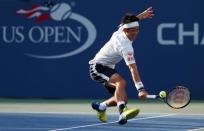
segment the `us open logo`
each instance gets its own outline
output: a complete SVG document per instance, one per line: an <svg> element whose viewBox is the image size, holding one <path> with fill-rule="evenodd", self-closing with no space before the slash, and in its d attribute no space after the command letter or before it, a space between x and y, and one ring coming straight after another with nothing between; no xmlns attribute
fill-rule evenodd
<svg viewBox="0 0 204 131"><path fill-rule="evenodd" d="M47 44L52 47L51 52L49 49L44 52L40 51L32 50L25 52L25 55L36 58L45 59L53 59L66 58L71 56L76 55L84 51L92 45L96 39L97 33L96 29L93 23L87 18L77 13L73 12L71 6L66 3L59 3L47 6L43 5L34 5L29 9L18 9L16 12L17 15L25 20L33 21L32 25L28 27L21 25L9 27L7 26L2 26L3 38L4 43L24 43L22 44L28 43L33 46L39 46L43 44L44 48ZM58 51L53 51L53 46L58 46L55 48L60 50ZM8 37L8 33L12 34L12 37ZM62 47L64 49L58 49Z"/></svg>

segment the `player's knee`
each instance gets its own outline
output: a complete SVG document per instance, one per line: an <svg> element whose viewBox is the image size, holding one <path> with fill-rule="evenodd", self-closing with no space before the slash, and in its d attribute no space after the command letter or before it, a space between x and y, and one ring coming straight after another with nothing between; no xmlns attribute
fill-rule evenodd
<svg viewBox="0 0 204 131"><path fill-rule="evenodd" d="M120 79L117 83L116 81L116 86L118 87L125 88L126 86L126 81L124 79Z"/></svg>

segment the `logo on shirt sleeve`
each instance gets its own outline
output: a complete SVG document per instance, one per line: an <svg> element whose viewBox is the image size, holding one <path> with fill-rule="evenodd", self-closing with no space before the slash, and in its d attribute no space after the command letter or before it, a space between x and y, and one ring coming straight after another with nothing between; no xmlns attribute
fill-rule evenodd
<svg viewBox="0 0 204 131"><path fill-rule="evenodd" d="M127 55L127 60L129 61L133 61L134 59L134 54L131 52L130 51Z"/></svg>

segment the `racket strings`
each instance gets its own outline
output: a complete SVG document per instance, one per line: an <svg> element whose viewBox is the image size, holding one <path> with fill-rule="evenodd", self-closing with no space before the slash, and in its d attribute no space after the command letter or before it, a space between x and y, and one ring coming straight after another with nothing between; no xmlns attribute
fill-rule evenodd
<svg viewBox="0 0 204 131"><path fill-rule="evenodd" d="M184 87L179 87L181 86L177 87L169 93L166 100L167 101L167 105L168 103L171 107L179 109L177 108L180 108L185 107L187 104L188 106L188 104L190 100L190 93L188 89Z"/></svg>

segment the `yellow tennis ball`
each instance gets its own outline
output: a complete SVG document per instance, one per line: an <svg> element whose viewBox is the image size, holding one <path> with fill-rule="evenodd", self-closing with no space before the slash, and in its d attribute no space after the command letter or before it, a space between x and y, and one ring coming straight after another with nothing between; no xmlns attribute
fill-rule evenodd
<svg viewBox="0 0 204 131"><path fill-rule="evenodd" d="M165 98L166 96L166 92L164 91L160 91L159 95L161 98Z"/></svg>

